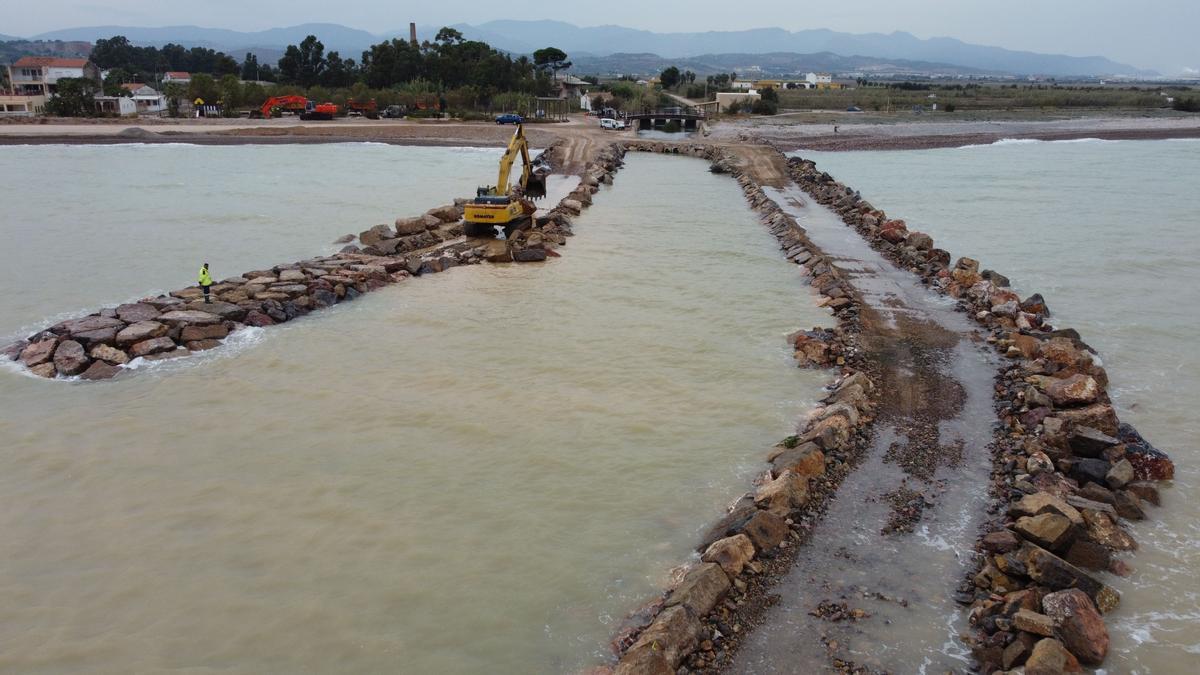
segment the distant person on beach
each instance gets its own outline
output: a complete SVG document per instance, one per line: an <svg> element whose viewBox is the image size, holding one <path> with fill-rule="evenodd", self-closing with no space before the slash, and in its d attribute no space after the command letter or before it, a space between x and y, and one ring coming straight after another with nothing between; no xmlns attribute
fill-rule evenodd
<svg viewBox="0 0 1200 675"><path fill-rule="evenodd" d="M836 135L838 132L838 126L836 125L834 125L834 134Z"/></svg>
<svg viewBox="0 0 1200 675"><path fill-rule="evenodd" d="M213 283L209 270L209 264L205 261L199 272L199 284L203 290L204 300L206 304L211 304L210 289Z"/></svg>

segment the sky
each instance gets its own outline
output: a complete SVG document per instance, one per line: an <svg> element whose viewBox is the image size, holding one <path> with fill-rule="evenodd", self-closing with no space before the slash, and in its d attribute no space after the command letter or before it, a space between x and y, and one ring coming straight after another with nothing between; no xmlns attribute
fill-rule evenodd
<svg viewBox="0 0 1200 675"><path fill-rule="evenodd" d="M22 5L22 12L1 12L0 33L26 36L61 28L113 24L136 26L193 25L248 31L313 22L337 23L378 33L404 28L412 20L421 25L466 23L476 24L495 19L552 19L587 26L613 24L662 32L697 31L776 27L792 30L823 28L855 33L905 31L922 38L951 37L974 43L1040 52L1106 56L1120 62L1173 74L1200 68L1200 0L1004 0L837 0L818 3L802 0L679 1L613 0L556 3L549 0L441 0L435 3L401 3L394 0L356 0L348 3L313 0L41 0Z"/></svg>

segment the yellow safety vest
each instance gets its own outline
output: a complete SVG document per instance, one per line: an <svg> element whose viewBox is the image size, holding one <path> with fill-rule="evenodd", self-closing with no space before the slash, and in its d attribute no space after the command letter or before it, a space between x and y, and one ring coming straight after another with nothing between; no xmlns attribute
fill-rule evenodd
<svg viewBox="0 0 1200 675"><path fill-rule="evenodd" d="M213 282L208 270L202 267L199 273L199 284L202 286L207 286L212 285Z"/></svg>

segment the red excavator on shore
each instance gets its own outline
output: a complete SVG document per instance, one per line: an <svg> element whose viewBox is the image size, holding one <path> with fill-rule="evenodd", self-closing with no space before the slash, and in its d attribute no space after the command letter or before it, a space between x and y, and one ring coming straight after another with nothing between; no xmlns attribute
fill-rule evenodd
<svg viewBox="0 0 1200 675"><path fill-rule="evenodd" d="M339 111L337 105L329 102L317 104L303 96L297 95L274 96L266 100L259 109L259 117L268 118L279 116L286 111L297 115L303 120L332 120Z"/></svg>

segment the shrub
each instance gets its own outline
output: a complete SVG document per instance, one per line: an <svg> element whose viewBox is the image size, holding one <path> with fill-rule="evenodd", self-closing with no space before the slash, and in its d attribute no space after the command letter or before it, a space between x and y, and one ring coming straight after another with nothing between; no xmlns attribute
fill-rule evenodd
<svg viewBox="0 0 1200 675"><path fill-rule="evenodd" d="M952 103L947 103L944 108L945 112L952 113L956 111L956 106Z"/></svg>
<svg viewBox="0 0 1200 675"><path fill-rule="evenodd" d="M1177 97L1172 106L1174 110L1186 112L1200 112L1200 99L1189 97Z"/></svg>
<svg viewBox="0 0 1200 675"><path fill-rule="evenodd" d="M775 115L778 111L778 106L777 102L764 99L761 99L753 103L751 110L754 114L767 115ZM769 88L767 91L771 91Z"/></svg>

